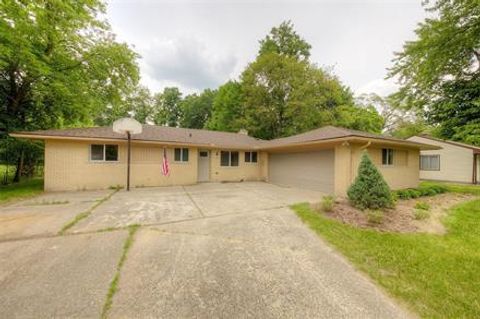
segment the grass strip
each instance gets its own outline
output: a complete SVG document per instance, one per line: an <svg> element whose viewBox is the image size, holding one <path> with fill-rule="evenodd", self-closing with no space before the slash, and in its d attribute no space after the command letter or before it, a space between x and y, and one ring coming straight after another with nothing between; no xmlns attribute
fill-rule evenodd
<svg viewBox="0 0 480 319"><path fill-rule="evenodd" d="M0 204L4 204L13 201L29 198L43 193L43 179L35 178L22 181L18 183L14 183L6 185L0 185Z"/></svg>
<svg viewBox="0 0 480 319"><path fill-rule="evenodd" d="M366 273L391 294L404 302L422 317L429 318L480 318L480 253L478 247L480 247L480 199L459 204L451 208L444 222L448 232L443 236L420 233L391 233L359 228L333 220L312 210L308 204L298 204L291 207L303 222L347 257L357 268ZM463 191L471 192L470 188Z"/></svg>
<svg viewBox="0 0 480 319"><path fill-rule="evenodd" d="M122 254L118 262L116 272L110 284L109 288L103 308L101 314L101 318L107 318L107 314L111 307L113 302L113 298L115 294L118 290L118 284L119 284L121 268L122 268L126 260L128 252L132 245L134 241L134 236L140 226L136 224L134 225L128 226L129 233L127 238L124 244Z"/></svg>
<svg viewBox="0 0 480 319"><path fill-rule="evenodd" d="M117 192L118 192L118 189L117 189L98 201L86 211L80 213L74 217L74 219L65 224L62 228L58 233L58 235L64 235L68 229L69 230L71 228L80 221L84 219L90 215L97 207L109 199Z"/></svg>

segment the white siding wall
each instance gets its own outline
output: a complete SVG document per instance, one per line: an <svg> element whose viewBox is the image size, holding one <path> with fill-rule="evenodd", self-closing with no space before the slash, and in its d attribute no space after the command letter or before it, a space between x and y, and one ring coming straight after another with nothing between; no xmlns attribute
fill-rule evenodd
<svg viewBox="0 0 480 319"><path fill-rule="evenodd" d="M450 181L455 182L468 183L472 183L473 165L473 151L470 149L442 142L416 136L408 139L417 142L440 146L442 150L437 150L421 151L421 155L440 155L440 171L420 171L420 178L430 180Z"/></svg>

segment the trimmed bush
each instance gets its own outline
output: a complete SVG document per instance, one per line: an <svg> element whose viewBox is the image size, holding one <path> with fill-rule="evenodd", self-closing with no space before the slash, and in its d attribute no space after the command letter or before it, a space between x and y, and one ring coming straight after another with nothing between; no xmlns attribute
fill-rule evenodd
<svg viewBox="0 0 480 319"><path fill-rule="evenodd" d="M443 193L447 192L448 190L445 186L439 185L433 185L429 186L422 186L418 188L411 188L399 190L395 191L394 193L398 198L403 199L408 199L421 197L426 196L432 196Z"/></svg>
<svg viewBox="0 0 480 319"><path fill-rule="evenodd" d="M325 196L322 198L321 207L322 211L326 212L330 212L333 210L334 202L334 198L331 196Z"/></svg>
<svg viewBox="0 0 480 319"><path fill-rule="evenodd" d="M430 214L428 210L420 209L415 209L414 212L414 218L417 220L422 220L426 219L430 217Z"/></svg>
<svg viewBox="0 0 480 319"><path fill-rule="evenodd" d="M389 187L381 174L377 169L366 152L362 156L358 171L357 177L353 183L349 188L347 192L348 197L352 205L361 209L376 209L388 207L393 207L393 198Z"/></svg>
<svg viewBox="0 0 480 319"><path fill-rule="evenodd" d="M379 210L368 210L366 211L367 215L367 219L370 224L380 224L382 223L384 218L384 214L383 211Z"/></svg>
<svg viewBox="0 0 480 319"><path fill-rule="evenodd" d="M415 204L415 208L417 209L428 210L426 211L430 210L430 205L428 203L421 201L420 201Z"/></svg>

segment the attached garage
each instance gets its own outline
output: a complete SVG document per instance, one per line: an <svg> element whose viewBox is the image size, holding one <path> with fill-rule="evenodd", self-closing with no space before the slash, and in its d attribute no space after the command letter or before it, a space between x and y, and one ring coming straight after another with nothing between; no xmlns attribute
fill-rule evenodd
<svg viewBox="0 0 480 319"><path fill-rule="evenodd" d="M269 153L269 182L275 184L285 186L303 188L315 190L330 194L334 194L334 149L329 149L320 151L296 153Z"/></svg>

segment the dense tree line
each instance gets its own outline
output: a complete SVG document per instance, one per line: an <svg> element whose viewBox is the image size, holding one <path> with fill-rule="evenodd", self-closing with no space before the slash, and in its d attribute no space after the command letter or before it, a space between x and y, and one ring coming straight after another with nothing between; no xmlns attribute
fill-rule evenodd
<svg viewBox="0 0 480 319"><path fill-rule="evenodd" d="M135 98L125 109L122 105L117 106L121 111L110 108L103 118L102 123L107 124L120 116L131 115L141 122L180 127L199 128L228 131L248 130L252 136L269 139L296 134L315 128L330 124L379 133L383 126L383 119L372 105L356 105L351 91L341 83L337 77L309 61L311 46L295 32L292 23L287 21L272 29L270 33L259 42L260 46L256 59L245 68L238 81L229 81L215 90L207 89L200 93L185 96L176 88L165 88L163 92L152 95L144 88L139 88Z"/></svg>

